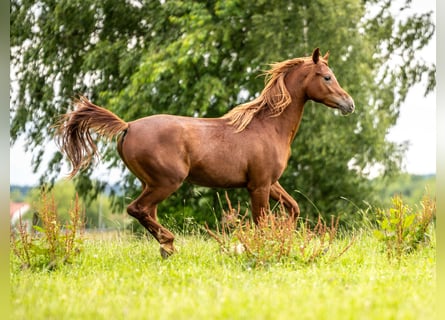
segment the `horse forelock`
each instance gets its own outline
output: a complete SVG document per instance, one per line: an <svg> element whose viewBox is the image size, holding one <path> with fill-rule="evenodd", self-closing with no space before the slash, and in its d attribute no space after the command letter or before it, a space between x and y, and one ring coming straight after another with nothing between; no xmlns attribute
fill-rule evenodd
<svg viewBox="0 0 445 320"><path fill-rule="evenodd" d="M234 126L235 126L238 132L243 131L250 123L254 117L262 111L267 110L269 117L279 116L291 103L291 96L285 84L284 80L287 73L297 66L301 65L305 62L310 61L310 57L306 58L295 58L271 64L271 68L263 73L265 76L265 86L260 95L252 101L242 104L232 109L225 115L222 117L229 119L229 123Z"/></svg>

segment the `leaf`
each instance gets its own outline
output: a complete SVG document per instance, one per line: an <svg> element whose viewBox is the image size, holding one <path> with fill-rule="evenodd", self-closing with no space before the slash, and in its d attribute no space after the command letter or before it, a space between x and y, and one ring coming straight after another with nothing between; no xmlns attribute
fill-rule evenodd
<svg viewBox="0 0 445 320"><path fill-rule="evenodd" d="M415 214L413 214L406 216L404 219L403 223L403 227L407 229L412 225L415 220L416 216Z"/></svg>
<svg viewBox="0 0 445 320"><path fill-rule="evenodd" d="M385 235L379 230L373 230L373 233L376 238L380 240L384 239L385 237Z"/></svg>
<svg viewBox="0 0 445 320"><path fill-rule="evenodd" d="M38 232L43 233L45 232L44 228L41 227L37 225L33 225L33 229Z"/></svg>

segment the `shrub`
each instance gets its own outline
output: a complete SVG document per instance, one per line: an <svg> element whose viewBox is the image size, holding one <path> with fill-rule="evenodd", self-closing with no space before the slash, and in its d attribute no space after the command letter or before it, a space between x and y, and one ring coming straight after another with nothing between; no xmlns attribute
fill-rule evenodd
<svg viewBox="0 0 445 320"><path fill-rule="evenodd" d="M40 219L41 225L33 225L33 229L30 234L27 229L26 225L20 217L16 230L11 230L11 237L10 239L12 251L19 260L22 268L41 269L45 268L49 270L56 269L60 264L70 263L74 255L80 251L82 241L81 236L84 229L84 212L81 211L77 194L74 201L71 205L69 212L69 219L64 226L61 223L56 208L54 197L42 189L39 205L38 203L38 215Z"/></svg>
<svg viewBox="0 0 445 320"><path fill-rule="evenodd" d="M430 239L428 231L436 216L436 201L428 195L424 196L420 203L420 209L418 206L414 209L405 204L400 196L398 194L392 198L392 207L386 210L377 210L377 222L380 228L374 231L376 237L385 243L388 258L394 257L399 258L404 254L409 253L417 249L419 245L428 243Z"/></svg>

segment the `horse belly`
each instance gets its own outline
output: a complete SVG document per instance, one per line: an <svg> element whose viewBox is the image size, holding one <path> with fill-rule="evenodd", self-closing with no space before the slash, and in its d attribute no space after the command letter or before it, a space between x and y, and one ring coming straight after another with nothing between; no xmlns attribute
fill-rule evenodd
<svg viewBox="0 0 445 320"><path fill-rule="evenodd" d="M247 183L247 171L245 167L239 163L222 158L218 160L203 160L193 163L190 169L189 174L186 180L194 184L209 187L234 188L239 187L245 187Z"/></svg>

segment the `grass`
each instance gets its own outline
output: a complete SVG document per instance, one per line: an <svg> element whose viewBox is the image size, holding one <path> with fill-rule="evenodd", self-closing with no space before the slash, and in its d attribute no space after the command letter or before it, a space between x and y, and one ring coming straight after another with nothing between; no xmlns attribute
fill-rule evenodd
<svg viewBox="0 0 445 320"><path fill-rule="evenodd" d="M123 233L80 233L82 218L79 207L75 201L71 222L63 228L58 223L55 204L43 196L40 214L44 224L29 236L22 224L18 229L19 238L11 236L10 272L12 319L261 319L431 319L435 317L436 261L434 220L436 211L435 200L425 197L416 209L406 206L400 198L394 197L392 208L377 211L377 225L368 224L359 230L347 231L338 230L338 220L333 218L330 223L320 220L315 223L287 217L283 211L266 215L256 226L244 218L228 203L229 209L223 212L222 230L205 234L195 231L177 238L178 253L166 260L161 259L157 242Z"/></svg>
<svg viewBox="0 0 445 320"><path fill-rule="evenodd" d="M356 236L354 245L335 261L327 263L320 259L317 263L301 264L290 260L260 268L252 268L240 257L225 255L216 241L205 236L178 236L177 246L180 252L166 260L160 258L157 243L122 235L104 238L86 233L82 250L72 263L63 265L52 271L21 269L16 257L11 255L10 279L11 283L12 319L232 319L433 319L435 315L435 241L397 260L387 259L384 244L369 232L362 232ZM337 240L331 245L342 247L345 240Z"/></svg>

